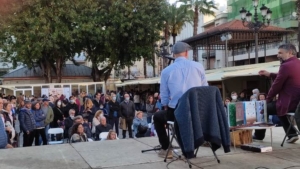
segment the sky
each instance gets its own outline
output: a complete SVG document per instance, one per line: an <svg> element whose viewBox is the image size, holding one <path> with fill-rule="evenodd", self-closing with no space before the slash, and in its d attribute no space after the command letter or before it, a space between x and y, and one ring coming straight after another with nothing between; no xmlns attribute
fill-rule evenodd
<svg viewBox="0 0 300 169"><path fill-rule="evenodd" d="M219 8L221 11L225 11L227 8L227 0L214 0L216 4L219 4ZM173 3L177 0L169 0L170 3Z"/></svg>

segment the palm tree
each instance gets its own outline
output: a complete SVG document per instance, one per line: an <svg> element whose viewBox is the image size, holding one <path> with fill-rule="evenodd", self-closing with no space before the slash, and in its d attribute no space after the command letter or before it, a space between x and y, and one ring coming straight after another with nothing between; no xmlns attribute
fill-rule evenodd
<svg viewBox="0 0 300 169"><path fill-rule="evenodd" d="M191 23L192 21L192 11L188 10L188 9L186 6L182 5L178 7L176 6L176 2L175 4L170 5L167 10L166 20L165 29L166 27L165 33L165 37L168 37L167 33L170 32L173 38L173 43L174 45L176 41L176 37L181 31L185 25L187 23Z"/></svg>
<svg viewBox="0 0 300 169"><path fill-rule="evenodd" d="M210 15L214 16L215 14L213 10L213 9L217 9L214 2L210 0L181 0L178 2L183 2L185 7L186 6L188 9L192 9L193 13L193 36L197 35L198 33L197 29L198 31L199 14L206 15ZM193 59L194 61L198 61L197 55L196 54L197 50L198 49L194 48L193 53Z"/></svg>

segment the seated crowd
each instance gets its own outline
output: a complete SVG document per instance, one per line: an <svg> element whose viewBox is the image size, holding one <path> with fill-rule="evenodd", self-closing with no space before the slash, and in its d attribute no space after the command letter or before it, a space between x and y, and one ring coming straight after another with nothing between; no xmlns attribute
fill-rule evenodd
<svg viewBox="0 0 300 169"><path fill-rule="evenodd" d="M152 93L148 91L143 92L139 91L134 92L133 90L129 92L118 91L117 93L109 91L105 94L98 92L92 97L83 92L79 95L74 94L67 99L63 94L59 97L55 96L43 96L40 98L33 96L27 97L20 93L19 97L0 95L0 114L5 132L6 143L6 147L16 147L20 146L18 136L23 135L23 147L35 145L36 146L43 145L47 145L49 141L60 140L64 139L71 143L104 140L113 140L118 139L119 133L119 127L122 131L122 138L126 138L126 133L128 130L130 138L146 137L150 136L150 132L147 121L143 119L143 111L146 111L148 117L153 116L154 110L159 110L161 107L158 93ZM64 133L60 135L49 135L48 132L50 128L62 128ZM20 133L16 133L15 123L18 119L20 126ZM102 132L107 132L108 134L106 138L99 137ZM152 98L150 102L143 98ZM1 123L0 128L1 131Z"/></svg>

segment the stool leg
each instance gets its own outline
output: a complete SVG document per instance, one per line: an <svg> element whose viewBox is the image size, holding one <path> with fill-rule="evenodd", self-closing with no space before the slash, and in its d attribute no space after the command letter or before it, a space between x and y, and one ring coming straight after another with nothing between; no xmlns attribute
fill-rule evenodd
<svg viewBox="0 0 300 169"><path fill-rule="evenodd" d="M293 124L291 122L289 126L289 127L286 133L282 143L281 146L282 148L284 143L286 139L286 137L287 137L290 130ZM289 122L290 122L290 121L289 117L287 117Z"/></svg>

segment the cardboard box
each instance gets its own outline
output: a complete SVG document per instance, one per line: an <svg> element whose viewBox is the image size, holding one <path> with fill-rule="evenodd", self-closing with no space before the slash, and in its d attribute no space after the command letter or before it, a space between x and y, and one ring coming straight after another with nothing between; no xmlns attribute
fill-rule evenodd
<svg viewBox="0 0 300 169"><path fill-rule="evenodd" d="M252 143L252 130L235 130L237 131L233 131L230 133L231 137L231 144L236 146L240 146L244 144L248 144Z"/></svg>

